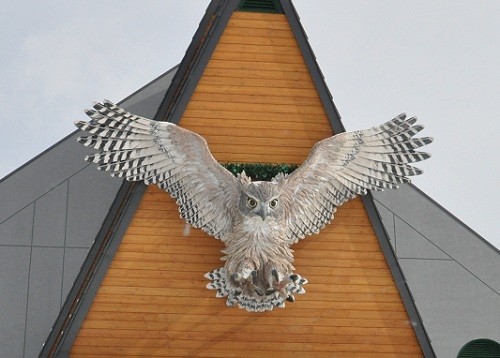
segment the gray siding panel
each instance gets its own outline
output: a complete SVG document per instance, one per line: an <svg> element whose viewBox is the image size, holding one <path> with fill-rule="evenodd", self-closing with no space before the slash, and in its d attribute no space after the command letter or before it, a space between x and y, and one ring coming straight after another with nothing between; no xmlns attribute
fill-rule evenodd
<svg viewBox="0 0 500 358"><path fill-rule="evenodd" d="M0 293L1 297L0 312L0 358L17 358L23 356L23 352L25 336L25 323L27 303L28 282L30 262L30 247L16 247L0 246Z"/></svg>
<svg viewBox="0 0 500 358"><path fill-rule="evenodd" d="M4 221L0 223L0 245L22 245L27 246L31 245L33 226L34 204L31 204Z"/></svg>
<svg viewBox="0 0 500 358"><path fill-rule="evenodd" d="M455 358L462 347L471 340L484 337L500 342L500 296L494 294L479 280L454 261L401 259L400 263L407 279L424 324L432 340L434 348L438 357L447 358Z"/></svg>
<svg viewBox="0 0 500 358"><path fill-rule="evenodd" d="M458 262L493 288L496 292L500 292L500 256L497 250L488 245L478 236L422 193L411 186L403 185L401 189L374 193L375 198L407 223L449 256Z"/></svg>
<svg viewBox="0 0 500 358"><path fill-rule="evenodd" d="M177 71L178 66L176 66L137 91L133 94L125 99L120 104L120 106L135 114L153 119L164 96L173 78Z"/></svg>
<svg viewBox="0 0 500 358"><path fill-rule="evenodd" d="M0 222L11 216L69 178L80 170L85 167L86 163L75 158L83 158L89 151L81 145L75 145L77 135L74 134L20 170L5 178L1 183L2 184L0 194L2 198L2 205L0 205Z"/></svg>
<svg viewBox="0 0 500 358"><path fill-rule="evenodd" d="M62 302L64 302L83 263L90 249L82 248L66 248L65 252L64 261L63 283L62 294Z"/></svg>
<svg viewBox="0 0 500 358"><path fill-rule="evenodd" d="M438 357L456 357L460 349L469 341L479 338L488 338L500 342L500 254L480 237L428 197L413 186L404 185L399 190L374 193L375 202L386 226L392 224L390 217L392 212L394 220L395 251L420 315Z"/></svg>
<svg viewBox="0 0 500 358"><path fill-rule="evenodd" d="M69 182L67 230L66 247L83 247L87 248L91 246L104 220L121 184L121 180L110 177L108 173L101 172L97 171L94 165L89 165L77 175L71 178Z"/></svg>
<svg viewBox="0 0 500 358"><path fill-rule="evenodd" d="M159 93L151 96L141 102L130 105L125 108L131 112L140 115L147 118L153 119L156 113L157 109L153 104L157 103L162 100L164 96L165 91Z"/></svg>
<svg viewBox="0 0 500 358"><path fill-rule="evenodd" d="M410 226L397 216L395 219L395 235L397 251L396 252L398 258L440 259L447 260L452 260L449 256L416 230Z"/></svg>
<svg viewBox="0 0 500 358"><path fill-rule="evenodd" d="M28 304L26 330L26 338L25 357L36 357L40 351L50 329L59 312L61 305L61 297L64 248L52 248L34 247L32 253L29 284L28 299Z"/></svg>
<svg viewBox="0 0 500 358"><path fill-rule="evenodd" d="M66 211L68 184L66 181L48 192L35 202L35 216L33 232L33 244L36 246L54 246L63 247L65 241Z"/></svg>

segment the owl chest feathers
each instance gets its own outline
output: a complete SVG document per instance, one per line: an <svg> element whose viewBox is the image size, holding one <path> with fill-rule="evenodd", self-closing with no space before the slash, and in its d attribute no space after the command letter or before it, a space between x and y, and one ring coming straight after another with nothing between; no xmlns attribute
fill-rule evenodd
<svg viewBox="0 0 500 358"><path fill-rule="evenodd" d="M226 248L222 251L227 255L223 258L236 264L245 259L251 259L258 266L262 265L270 261L284 261L288 264L293 261L292 251L287 243L284 226L280 223L273 219L269 219L263 220L259 217L246 217L236 221L230 238L226 243Z"/></svg>

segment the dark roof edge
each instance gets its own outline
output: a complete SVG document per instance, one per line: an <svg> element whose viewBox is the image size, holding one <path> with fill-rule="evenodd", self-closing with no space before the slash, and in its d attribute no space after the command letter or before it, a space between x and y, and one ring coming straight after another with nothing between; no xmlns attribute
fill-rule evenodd
<svg viewBox="0 0 500 358"><path fill-rule="evenodd" d="M38 357L49 357L68 356L72 345L87 313L111 263L119 245L147 187L141 183L124 181L96 238L79 272L61 310Z"/></svg>
<svg viewBox="0 0 500 358"><path fill-rule="evenodd" d="M165 96L160 105L154 119L160 121L168 121L174 123L178 123L188 103L219 40L232 14L239 4L239 0L212 0L207 8L206 12L180 64L179 69L173 79L172 84L167 91Z"/></svg>
<svg viewBox="0 0 500 358"><path fill-rule="evenodd" d="M307 35L300 21L300 18L291 0L280 0L281 5L288 20L304 59L307 67L317 90L332 127L336 134L343 132L345 132L345 128L341 121L341 117L333 101L333 97L325 82L323 74L316 60L316 57L309 43Z"/></svg>
<svg viewBox="0 0 500 358"><path fill-rule="evenodd" d="M374 198L370 192L361 197L364 205L373 227L375 233L388 264L390 270L402 299L404 305L407 312L423 353L425 357L437 357L431 344L431 340L426 330L421 317L415 304L414 299L408 286L402 270L390 243L388 234L382 222L381 217L374 203Z"/></svg>
<svg viewBox="0 0 500 358"><path fill-rule="evenodd" d="M409 186L413 188L428 200L439 208L455 221L478 238L495 251L500 255L500 249L495 246L487 240L481 235L479 234L460 219L431 197L415 185L409 182Z"/></svg>

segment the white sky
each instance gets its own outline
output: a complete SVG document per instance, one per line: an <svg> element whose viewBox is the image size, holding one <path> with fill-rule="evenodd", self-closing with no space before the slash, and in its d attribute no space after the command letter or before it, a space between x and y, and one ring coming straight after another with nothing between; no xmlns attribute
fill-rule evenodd
<svg viewBox="0 0 500 358"><path fill-rule="evenodd" d="M418 116L426 128L422 135L435 137L435 142L427 148L434 156L419 166L427 172L412 182L490 242L500 248L499 182L500 126L496 108L500 103L500 1L490 0L451 1L433 0L412 1L390 0L367 1L355 0L293 0L347 130L361 129L381 123L402 112ZM19 2L2 1L0 17L0 146L0 179L73 131L73 121L86 118L82 111L94 101L106 98L117 102L180 62L205 11L209 0L133 1L129 0L47 1L28 0Z"/></svg>

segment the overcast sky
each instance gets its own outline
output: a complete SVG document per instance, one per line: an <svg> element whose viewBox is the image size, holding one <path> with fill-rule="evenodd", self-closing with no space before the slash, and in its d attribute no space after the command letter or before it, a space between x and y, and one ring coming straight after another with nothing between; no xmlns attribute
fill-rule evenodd
<svg viewBox="0 0 500 358"><path fill-rule="evenodd" d="M500 248L499 140L500 120L497 109L500 103L500 1L490 0L412 1L390 0L369 1L295 0L294 3L347 130L361 129L379 124L402 112L418 116L426 128L422 135L435 136L435 142L428 149L434 157L419 165L426 173L413 180L417 186L490 242ZM0 179L73 131L73 121L86 119L82 110L89 107L93 101L106 98L117 102L180 62L209 2L205 0L135 1L127 0L47 1L3 1L0 16L0 112Z"/></svg>

